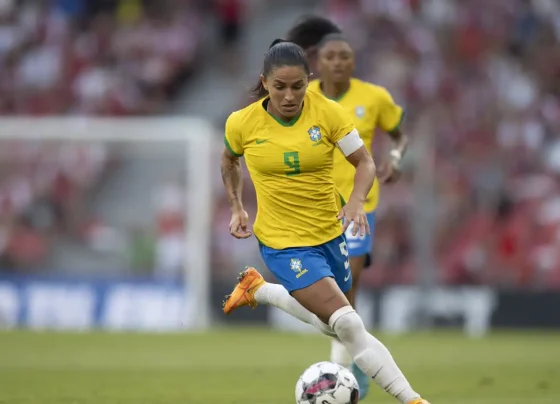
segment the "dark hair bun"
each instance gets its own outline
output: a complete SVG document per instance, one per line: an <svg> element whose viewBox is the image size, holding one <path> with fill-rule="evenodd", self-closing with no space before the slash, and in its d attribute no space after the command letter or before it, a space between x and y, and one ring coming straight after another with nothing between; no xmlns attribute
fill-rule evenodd
<svg viewBox="0 0 560 404"><path fill-rule="evenodd" d="M269 48L269 49L273 47L278 44L288 42L287 40L280 38L278 38L274 40L271 44Z"/></svg>

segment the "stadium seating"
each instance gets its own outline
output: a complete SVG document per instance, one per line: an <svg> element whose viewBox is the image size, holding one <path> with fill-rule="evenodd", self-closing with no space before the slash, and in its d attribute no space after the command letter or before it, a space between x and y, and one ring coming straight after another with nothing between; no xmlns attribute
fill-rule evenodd
<svg viewBox="0 0 560 404"><path fill-rule="evenodd" d="M112 2L92 2L77 0L70 2L61 1L20 3L9 1L3 2L0 11L0 115L35 116L76 114L102 116L143 115L161 112L169 99L192 71L200 46L200 11L188 2L170 2L170 9L157 4L143 8L140 1L113 2L113 7L100 7ZM83 207L88 195L118 159L118 152L105 144L74 145L57 142L19 141L3 141L0 168L0 261L2 268L23 269L40 266L57 234L80 238L89 222L88 213Z"/></svg>

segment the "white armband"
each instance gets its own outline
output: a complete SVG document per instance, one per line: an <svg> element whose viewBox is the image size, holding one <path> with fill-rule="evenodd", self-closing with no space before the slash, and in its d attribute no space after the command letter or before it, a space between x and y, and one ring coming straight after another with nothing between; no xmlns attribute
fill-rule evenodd
<svg viewBox="0 0 560 404"><path fill-rule="evenodd" d="M344 155L346 157L350 155L356 151L365 144L359 135L357 129L354 129L344 137L339 141L338 140L337 145L341 151Z"/></svg>

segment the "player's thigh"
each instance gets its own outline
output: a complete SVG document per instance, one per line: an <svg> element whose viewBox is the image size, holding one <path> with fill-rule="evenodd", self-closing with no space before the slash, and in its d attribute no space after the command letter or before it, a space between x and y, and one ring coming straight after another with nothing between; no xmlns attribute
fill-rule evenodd
<svg viewBox="0 0 560 404"><path fill-rule="evenodd" d="M326 258L320 248L316 247L304 247L290 248L279 250L273 249L260 244L260 249L261 255L266 265L284 287L291 293L295 291L309 287L323 278L334 277Z"/></svg>
<svg viewBox="0 0 560 404"><path fill-rule="evenodd" d="M350 304L346 297L332 277L326 277L321 279L309 286L303 289L299 289L292 292L292 296L303 306L308 310L313 313L323 322L327 325L330 318L337 310Z"/></svg>

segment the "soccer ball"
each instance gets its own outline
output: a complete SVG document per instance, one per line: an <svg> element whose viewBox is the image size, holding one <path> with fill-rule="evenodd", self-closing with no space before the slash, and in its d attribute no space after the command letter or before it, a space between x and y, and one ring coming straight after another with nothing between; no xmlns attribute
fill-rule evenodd
<svg viewBox="0 0 560 404"><path fill-rule="evenodd" d="M295 390L296 404L358 404L359 396L358 384L353 374L347 369L334 363L328 362L320 362L311 366L305 370L297 382Z"/></svg>

